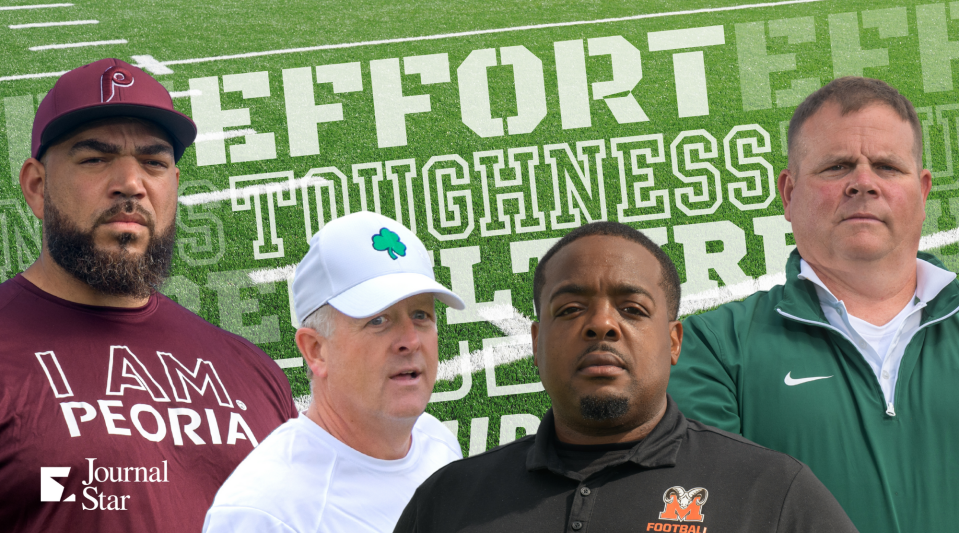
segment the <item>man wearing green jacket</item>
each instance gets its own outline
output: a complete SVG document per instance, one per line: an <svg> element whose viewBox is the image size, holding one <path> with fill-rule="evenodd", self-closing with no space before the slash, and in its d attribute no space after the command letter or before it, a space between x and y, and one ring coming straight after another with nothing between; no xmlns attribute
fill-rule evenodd
<svg viewBox="0 0 959 533"><path fill-rule="evenodd" d="M778 184L786 219L792 223L796 247L787 264L786 284L686 320L682 354L669 382L669 392L686 416L732 432L803 461L832 492L861 532L953 531L959 523L959 508L947 499L959 491L959 386L959 282L934 257L918 252L931 174L921 166L921 127L912 105L893 88L877 80L841 77L809 96L797 109L788 128L789 167L780 173Z"/></svg>

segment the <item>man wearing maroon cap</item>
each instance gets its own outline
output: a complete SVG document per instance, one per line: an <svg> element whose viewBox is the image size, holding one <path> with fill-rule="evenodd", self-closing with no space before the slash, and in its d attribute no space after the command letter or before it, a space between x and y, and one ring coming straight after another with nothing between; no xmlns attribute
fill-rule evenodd
<svg viewBox="0 0 959 533"><path fill-rule="evenodd" d="M44 225L41 256L25 271L0 285L0 531L199 531L216 491L236 466L269 432L296 413L287 379L277 366L252 343L209 324L157 292L171 267L179 175L176 163L197 135L193 121L174 110L168 91L142 70L115 59L104 59L63 74L40 105L33 126L32 157L23 164L19 179L26 202Z"/></svg>

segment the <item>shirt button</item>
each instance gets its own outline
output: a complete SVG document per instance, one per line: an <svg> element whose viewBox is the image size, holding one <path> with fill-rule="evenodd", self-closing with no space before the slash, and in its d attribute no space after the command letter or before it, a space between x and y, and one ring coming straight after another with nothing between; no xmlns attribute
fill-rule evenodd
<svg viewBox="0 0 959 533"><path fill-rule="evenodd" d="M586 496L590 495L591 491L588 487L583 487L580 489L580 493L584 496Z"/></svg>
<svg viewBox="0 0 959 533"><path fill-rule="evenodd" d="M883 371L881 375L884 380L885 378L887 381L890 377L888 371Z"/></svg>
<svg viewBox="0 0 959 533"><path fill-rule="evenodd" d="M573 521L571 525L572 529L576 531L580 530L583 526L583 523L579 521Z"/></svg>

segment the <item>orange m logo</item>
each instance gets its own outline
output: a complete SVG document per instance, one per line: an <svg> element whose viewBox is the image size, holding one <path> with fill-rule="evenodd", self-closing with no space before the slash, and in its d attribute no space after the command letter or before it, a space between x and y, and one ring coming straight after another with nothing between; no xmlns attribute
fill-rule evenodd
<svg viewBox="0 0 959 533"><path fill-rule="evenodd" d="M683 522L689 521L702 522L704 518L702 511L702 507L705 503L709 493L703 488L696 488L686 491L683 487L675 486L670 488L664 493L663 500L665 504L664 510L660 513L659 518L665 520L673 520Z"/></svg>

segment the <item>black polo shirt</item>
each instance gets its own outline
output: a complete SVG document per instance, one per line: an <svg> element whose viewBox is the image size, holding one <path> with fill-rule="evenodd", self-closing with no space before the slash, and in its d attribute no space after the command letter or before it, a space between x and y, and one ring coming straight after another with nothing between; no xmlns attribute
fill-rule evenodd
<svg viewBox="0 0 959 533"><path fill-rule="evenodd" d="M553 414L547 411L537 434L451 464L437 471L419 487L393 532L553 532L584 533L648 531L686 533L761 532L852 532L857 531L831 494L804 464L786 455L762 447L736 435L686 419L669 396L664 417L650 434L625 452L615 447L596 448L591 458L587 447L563 448L563 456L582 452L577 471L569 470L557 452Z"/></svg>

